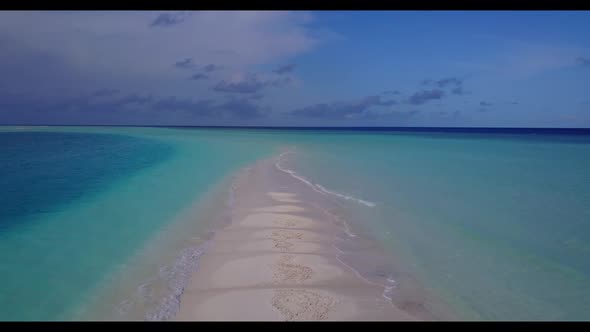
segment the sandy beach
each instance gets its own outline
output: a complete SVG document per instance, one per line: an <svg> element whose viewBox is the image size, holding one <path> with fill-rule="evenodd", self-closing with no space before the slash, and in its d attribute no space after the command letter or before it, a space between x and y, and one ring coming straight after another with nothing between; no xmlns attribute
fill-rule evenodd
<svg viewBox="0 0 590 332"><path fill-rule="evenodd" d="M240 174L235 191L231 224L216 232L209 249L200 259L198 269L192 276L181 298L180 308L175 319L182 321L294 321L343 320L417 320L413 315L397 308L382 296L383 287L369 283L337 259L334 237L342 232L342 227L310 200L310 195L303 197L297 187L305 185L275 167L276 157L260 161Z"/></svg>

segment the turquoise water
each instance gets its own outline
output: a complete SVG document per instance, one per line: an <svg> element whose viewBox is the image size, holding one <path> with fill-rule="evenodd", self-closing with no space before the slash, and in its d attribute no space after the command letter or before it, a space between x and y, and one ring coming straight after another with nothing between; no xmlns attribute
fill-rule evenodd
<svg viewBox="0 0 590 332"><path fill-rule="evenodd" d="M125 269L131 257L161 230L166 229L180 212L210 190L225 176L254 160L272 152L272 145L251 141L246 134L237 139L233 133L146 128L18 128L4 127L0 133L0 159L2 174L0 181L2 185L0 221L0 320L61 320L76 319L81 307L94 300L121 270Z"/></svg>
<svg viewBox="0 0 590 332"><path fill-rule="evenodd" d="M376 240L391 256L391 278L397 282L388 296L399 303L416 296L414 285L418 285L453 309L459 319L514 320L589 320L590 309L590 140L589 136L494 134L353 132L89 127L1 127L0 132L0 206L0 320L62 320L102 318L143 319L142 310L155 310L139 305L134 316L111 316L95 309L117 307L139 293L144 297L168 296L144 280L170 272L161 262L175 260L182 245L171 245L173 237L189 239L210 230L210 205L194 205L206 198L215 201L224 196L223 191L211 196L234 172L260 158L276 154L280 146L295 147L285 166L316 184L334 202L354 233ZM426 296L419 299L427 309L436 312L438 303L428 301Z"/></svg>
<svg viewBox="0 0 590 332"><path fill-rule="evenodd" d="M373 208L348 200L346 205L357 213L350 222L380 241L396 257L397 269L393 275L411 275L453 307L460 319L510 320L590 320L590 185L590 138L586 136L563 136L435 133L423 134L339 133L298 145L298 154L292 166L298 173L330 190L375 203ZM392 291L394 298L403 292L404 283Z"/></svg>

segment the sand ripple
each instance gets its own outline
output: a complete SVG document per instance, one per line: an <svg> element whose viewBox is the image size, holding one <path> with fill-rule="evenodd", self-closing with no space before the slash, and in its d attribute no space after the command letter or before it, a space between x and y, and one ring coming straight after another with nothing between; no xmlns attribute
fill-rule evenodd
<svg viewBox="0 0 590 332"><path fill-rule="evenodd" d="M273 247L278 249L282 251L290 251L294 244L284 240L274 239L272 239L273 243Z"/></svg>
<svg viewBox="0 0 590 332"><path fill-rule="evenodd" d="M291 239L301 240L303 236L303 234L304 233L291 230L273 230L271 234L271 238L279 240L293 240Z"/></svg>

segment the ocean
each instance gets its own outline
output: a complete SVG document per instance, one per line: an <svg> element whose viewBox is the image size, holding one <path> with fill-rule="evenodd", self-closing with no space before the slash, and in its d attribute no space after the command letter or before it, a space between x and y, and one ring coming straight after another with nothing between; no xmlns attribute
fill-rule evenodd
<svg viewBox="0 0 590 332"><path fill-rule="evenodd" d="M342 240L342 259L370 279L377 273L389 280L383 295L402 307L420 306L442 319L450 311L455 319L478 320L588 320L590 316L590 146L590 136L587 131L513 129L509 130L474 129L466 130L342 130L314 129L302 130L272 129L98 127L0 127L0 283L0 320L158 320L172 318L184 283L218 228L228 221L223 213L231 202L232 174L255 161L289 150L280 166L334 202L330 209L348 224L351 236ZM364 243L377 247L385 254L373 261Z"/></svg>
<svg viewBox="0 0 590 332"><path fill-rule="evenodd" d="M388 271L396 281L389 297L402 300L418 283L455 310L454 319L489 320L590 320L590 190L590 135L550 133L477 132L468 132L334 132L321 140L300 144L291 167L308 180L352 199L346 200L341 212L350 214L349 223L354 232L355 227L383 245L396 258ZM434 303L429 310L437 312Z"/></svg>
<svg viewBox="0 0 590 332"><path fill-rule="evenodd" d="M171 266L168 271L162 270L164 263L172 263L181 249L175 241L185 240L188 226L197 235L211 231L211 223L208 219L199 223L198 217L184 219L197 222L188 223L181 218L182 214L217 185L228 175L251 162L272 152L269 145L236 138L230 133L168 129L76 127L26 128L4 127L0 133L0 254L0 320L150 319L149 314L158 316L158 300L145 295L139 304L128 302L137 300L136 289L147 281L155 279L165 283L175 283L174 268L179 269L183 266ZM153 242L161 245L155 250L159 255L144 259L141 252L150 250L148 244ZM128 309L118 306L125 303L137 306L147 311ZM101 302L113 304L108 310L102 308ZM159 240L163 233L170 233L169 239ZM176 289L160 292L163 298Z"/></svg>

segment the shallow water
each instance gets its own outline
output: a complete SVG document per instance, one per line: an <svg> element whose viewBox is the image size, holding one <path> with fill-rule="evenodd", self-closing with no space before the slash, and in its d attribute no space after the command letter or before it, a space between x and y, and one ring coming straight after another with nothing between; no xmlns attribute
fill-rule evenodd
<svg viewBox="0 0 590 332"><path fill-rule="evenodd" d="M404 288L415 280L455 308L461 319L542 320L588 320L590 311L590 267L588 257L590 246L590 162L590 139L586 136L495 135L485 134L341 134L298 146L299 156L293 159L292 168L309 180L333 191L358 199L345 201L351 227L361 229L384 246L395 258L391 274L403 277L392 292L393 299L403 298ZM375 207L359 204L359 200L375 203Z"/></svg>

